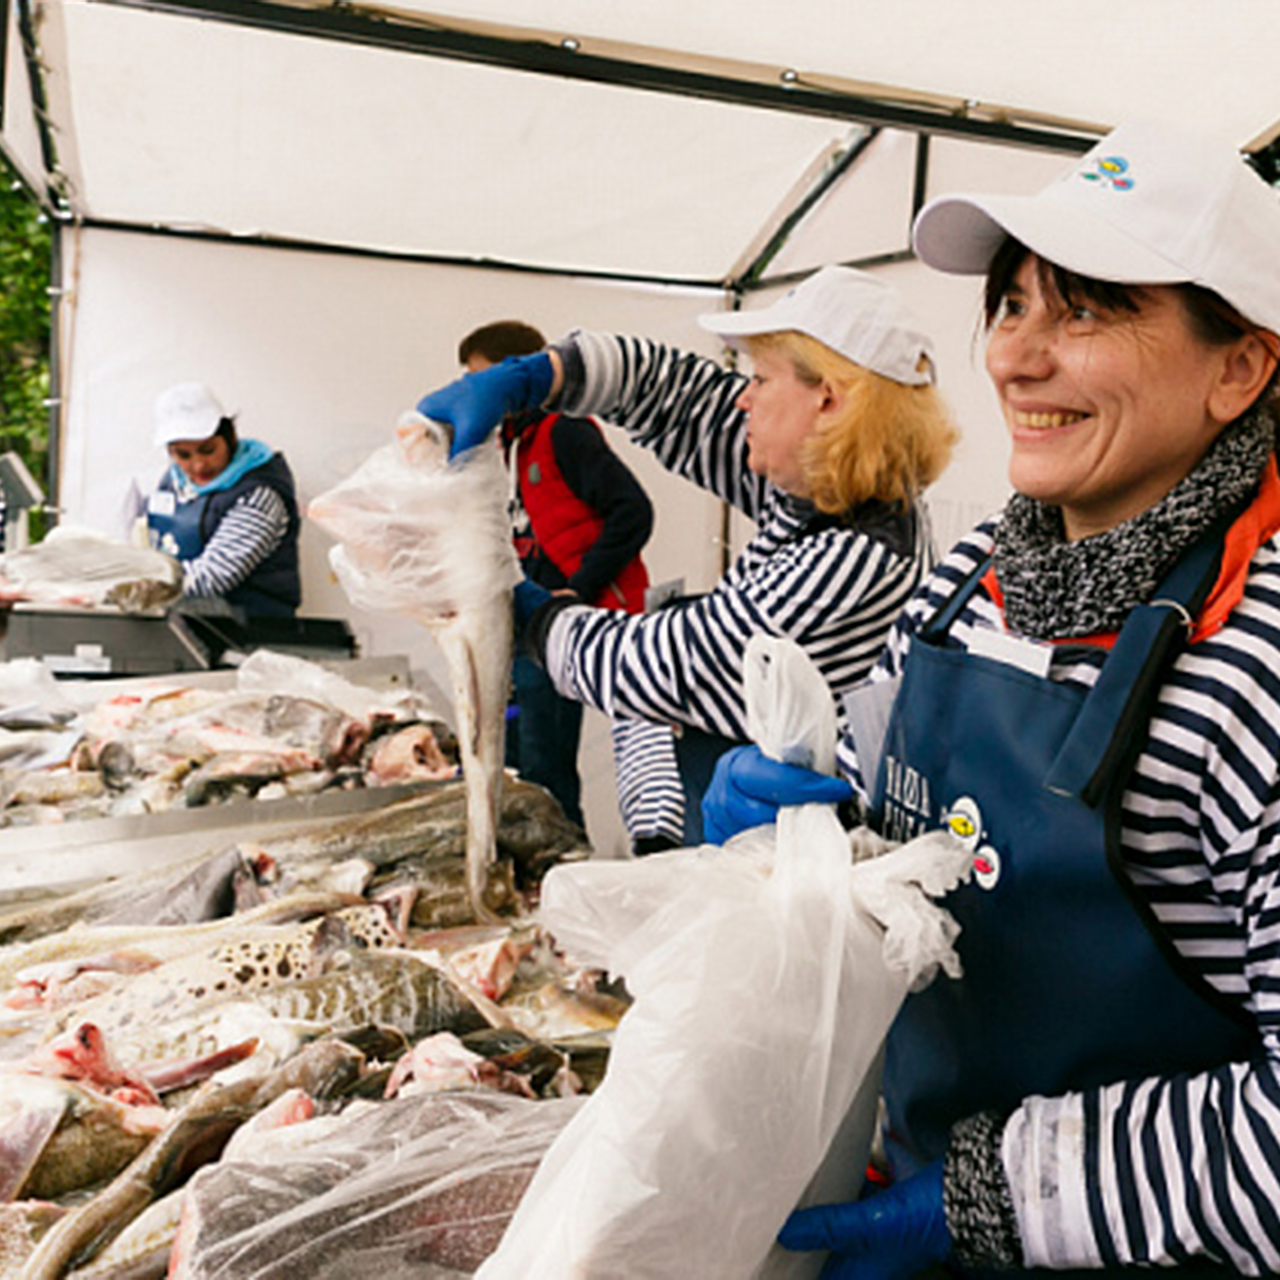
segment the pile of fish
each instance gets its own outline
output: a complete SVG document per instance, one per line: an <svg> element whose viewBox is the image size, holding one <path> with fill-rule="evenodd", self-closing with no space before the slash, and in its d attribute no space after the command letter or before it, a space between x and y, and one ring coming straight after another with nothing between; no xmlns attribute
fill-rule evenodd
<svg viewBox="0 0 1280 1280"><path fill-rule="evenodd" d="M299 658L259 650L243 664L235 687L218 689L161 678L81 708L70 704L47 671L32 658L0 665L0 826L30 825L200 807L240 797L279 798L321 791L453 778L458 772L458 747L447 725L412 689L377 697Z"/></svg>
<svg viewBox="0 0 1280 1280"><path fill-rule="evenodd" d="M240 669L233 693L171 685L68 712L57 689L0 677L0 826L198 807L237 797L286 797L332 788L422 783L403 799L201 854L189 861L0 911L0 1274L31 1280L116 1280L380 1276L447 1279L470 1275L494 1249L545 1151L604 1074L612 1032L630 1004L626 991L562 953L532 913L547 869L587 853L585 836L545 790L503 774L503 735L511 656L511 589L519 577L506 519L502 462L496 450L477 449L450 463L445 432L413 418L347 482L315 500L309 515L338 540L330 559L352 602L417 618L438 642L450 669L456 736L419 701L360 698L327 673L282 669L283 656L256 652Z"/></svg>
<svg viewBox="0 0 1280 1280"><path fill-rule="evenodd" d="M612 1031L628 1006L627 995L561 953L530 910L549 866L582 855L580 833L543 789L509 778L503 792L495 836L506 883L487 886L488 918L479 921L467 895L465 786L457 780L376 810L223 850L0 913L0 1274L24 1279L195 1277L466 1276L493 1250L542 1155L603 1074Z"/></svg>

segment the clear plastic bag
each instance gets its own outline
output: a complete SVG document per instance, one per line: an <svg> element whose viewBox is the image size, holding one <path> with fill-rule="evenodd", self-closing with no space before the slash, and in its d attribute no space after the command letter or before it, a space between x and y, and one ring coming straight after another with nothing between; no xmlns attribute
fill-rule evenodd
<svg viewBox="0 0 1280 1280"><path fill-rule="evenodd" d="M485 1280L569 1280L782 1277L816 1276L822 1256L786 1253L772 1242L796 1204L852 1198L857 1193L874 1133L882 1042L906 993L944 965L954 970L953 923L928 895L956 884L969 867L969 857L952 837L940 832L854 866L849 837L828 805L784 810L778 825L714 848L678 852L605 869L591 864L555 868L544 883L543 919L558 941L623 975L635 1001L616 1032L606 1079L547 1152L498 1249L476 1273ZM769 637L748 648L748 697L765 750L792 761L830 767L835 734L829 693L801 649ZM872 889L869 910L858 887L864 875Z"/></svg>
<svg viewBox="0 0 1280 1280"><path fill-rule="evenodd" d="M472 449L450 463L447 428L411 412L398 423L396 444L375 451L351 477L311 503L309 515L340 540L330 551L330 562L349 599L360 608L398 612L424 624L438 642L449 671L455 732L467 789L468 827L466 856L468 895L477 919L495 918L489 870L495 859L498 804L503 780L505 717L510 685L513 632L511 592L522 577L508 522L504 468L496 440Z"/></svg>
<svg viewBox="0 0 1280 1280"><path fill-rule="evenodd" d="M182 590L182 567L175 559L156 550L117 542L89 529L61 525L50 532L41 542L0 556L0 584L12 596L40 604L93 606L114 605L128 613L161 614L180 597Z"/></svg>
<svg viewBox="0 0 1280 1280"><path fill-rule="evenodd" d="M445 622L478 599L507 595L521 577L506 514L506 481L501 455L495 444L472 450L460 465L447 464L447 438L439 426L411 412L398 423L396 441L373 452L350 476L311 502L307 515L339 541L330 551L330 564L353 605L373 611L398 612L428 623Z"/></svg>

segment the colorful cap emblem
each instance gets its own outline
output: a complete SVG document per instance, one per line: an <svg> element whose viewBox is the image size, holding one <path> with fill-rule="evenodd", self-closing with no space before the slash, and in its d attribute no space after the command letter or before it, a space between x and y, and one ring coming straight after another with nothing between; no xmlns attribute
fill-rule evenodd
<svg viewBox="0 0 1280 1280"><path fill-rule="evenodd" d="M1107 156L1096 159L1094 169L1080 169L1079 176L1089 182L1102 183L1117 191L1127 191L1133 189L1136 181L1128 174L1129 162L1121 156Z"/></svg>

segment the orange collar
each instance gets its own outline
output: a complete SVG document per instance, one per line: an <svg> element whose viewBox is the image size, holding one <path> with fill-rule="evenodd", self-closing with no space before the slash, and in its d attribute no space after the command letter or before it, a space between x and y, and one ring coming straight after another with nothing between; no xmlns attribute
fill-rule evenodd
<svg viewBox="0 0 1280 1280"><path fill-rule="evenodd" d="M1194 644L1219 631L1243 596L1250 563L1258 547L1280 530L1280 475L1274 453L1265 466L1257 495L1227 531L1219 575L1200 613L1190 639ZM1111 632L1054 641L1063 644L1086 644L1109 648L1113 645L1118 633ZM993 564L983 576L982 586L1003 614L1003 595Z"/></svg>

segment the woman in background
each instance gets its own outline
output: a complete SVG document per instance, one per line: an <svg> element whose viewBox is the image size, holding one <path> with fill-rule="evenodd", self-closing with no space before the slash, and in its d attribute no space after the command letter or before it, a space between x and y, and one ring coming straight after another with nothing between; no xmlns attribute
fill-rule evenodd
<svg viewBox="0 0 1280 1280"><path fill-rule="evenodd" d="M293 476L284 457L259 440L239 439L233 418L226 414L213 392L204 384L192 382L173 385L158 397L155 407L154 442L167 449L171 465L148 500L145 517L151 545L178 559L182 566L184 599L220 599L249 616L293 617L301 600L298 548L299 516Z"/></svg>
<svg viewBox="0 0 1280 1280"><path fill-rule="evenodd" d="M729 571L708 594L648 615L624 615L538 592L531 583L517 589L517 614L529 615L525 639L562 693L619 718L674 726L686 801L683 844L701 842L701 795L720 753L747 738L742 661L747 640L757 632L789 637L807 651L836 697L862 679L879 655L890 627L932 561L932 548L920 495L947 464L957 435L936 388L932 346L895 290L877 276L832 266L814 274L769 308L702 317L703 326L748 349L754 369L749 377L708 358L640 338L577 332L544 352L503 362L429 395L418 406L423 415L453 424L455 453L485 441L506 415L546 403L566 413L600 415L654 454L667 469L730 503L756 522L757 532Z"/></svg>

